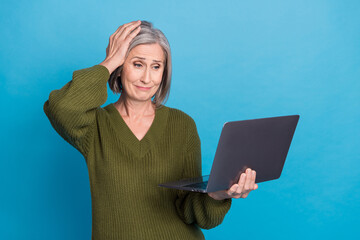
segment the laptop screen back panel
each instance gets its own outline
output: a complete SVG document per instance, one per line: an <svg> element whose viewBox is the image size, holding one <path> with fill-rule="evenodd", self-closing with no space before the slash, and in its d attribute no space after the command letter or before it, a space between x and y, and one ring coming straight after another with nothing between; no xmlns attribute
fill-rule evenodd
<svg viewBox="0 0 360 240"><path fill-rule="evenodd" d="M287 116L229 122L225 123L220 138L211 171L207 189L208 192L212 192L230 188L234 184L238 182L241 173L249 167L257 172L256 179L256 183L276 179L280 177L284 164L294 133L300 115L293 115Z"/></svg>

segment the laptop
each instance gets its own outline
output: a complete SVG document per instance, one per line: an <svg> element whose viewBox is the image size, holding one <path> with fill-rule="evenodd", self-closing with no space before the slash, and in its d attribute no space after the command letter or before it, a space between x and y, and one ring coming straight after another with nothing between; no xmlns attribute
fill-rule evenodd
<svg viewBox="0 0 360 240"><path fill-rule="evenodd" d="M256 183L277 179L280 177L300 115L284 116L237 121L227 122L223 126L214 159L210 174L200 177L183 179L176 181L159 184L158 186L183 190L206 193L229 189L234 184L238 182L241 175L248 167L256 171Z"/></svg>

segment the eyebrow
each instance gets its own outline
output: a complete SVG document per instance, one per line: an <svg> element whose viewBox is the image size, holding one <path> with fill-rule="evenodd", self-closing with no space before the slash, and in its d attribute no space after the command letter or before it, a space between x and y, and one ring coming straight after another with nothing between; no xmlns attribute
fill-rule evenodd
<svg viewBox="0 0 360 240"><path fill-rule="evenodd" d="M135 58L138 58L142 60L145 60L147 58L143 58L141 57L136 56L131 59ZM157 60L153 60L153 62L158 62L162 63L164 61Z"/></svg>

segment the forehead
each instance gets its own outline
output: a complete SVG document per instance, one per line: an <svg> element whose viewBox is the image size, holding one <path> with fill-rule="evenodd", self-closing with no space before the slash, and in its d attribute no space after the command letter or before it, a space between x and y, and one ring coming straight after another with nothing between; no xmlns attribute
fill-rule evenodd
<svg viewBox="0 0 360 240"><path fill-rule="evenodd" d="M133 48L129 53L129 58L131 59L135 57L145 58L146 61L151 61L155 60L164 62L165 58L164 52L161 46L157 43L153 44L141 44Z"/></svg>

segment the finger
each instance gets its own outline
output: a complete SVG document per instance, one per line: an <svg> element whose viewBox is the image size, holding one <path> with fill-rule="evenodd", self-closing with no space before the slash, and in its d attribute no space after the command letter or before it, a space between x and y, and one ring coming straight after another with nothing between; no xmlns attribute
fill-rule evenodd
<svg viewBox="0 0 360 240"><path fill-rule="evenodd" d="M125 39L127 39L131 38L131 39L137 35L141 28L141 26L140 28L141 22L139 22L134 25L130 26L126 29L125 29L123 34Z"/></svg>
<svg viewBox="0 0 360 240"><path fill-rule="evenodd" d="M237 192L239 194L242 192L245 184L246 177L246 173L242 173L239 180Z"/></svg>
<svg viewBox="0 0 360 240"><path fill-rule="evenodd" d="M254 188L255 181L256 173L253 169L251 172L251 177L250 190L253 190Z"/></svg>
<svg viewBox="0 0 360 240"><path fill-rule="evenodd" d="M242 195L241 194L237 194L230 197L233 198L237 199L241 198Z"/></svg>
<svg viewBox="0 0 360 240"><path fill-rule="evenodd" d="M258 189L258 184L255 183L254 186L254 190Z"/></svg>
<svg viewBox="0 0 360 240"><path fill-rule="evenodd" d="M227 194L227 198L235 198L237 199L241 197L241 190L237 190L239 189L239 185L238 184L234 184L231 189L231 191L228 191ZM235 187L236 185L236 189Z"/></svg>
<svg viewBox="0 0 360 240"><path fill-rule="evenodd" d="M112 39L115 35L119 33L119 32L124 26L125 25L120 25L116 30L115 32L111 34L110 39Z"/></svg>
<svg viewBox="0 0 360 240"><path fill-rule="evenodd" d="M238 182L239 186L242 180L242 177L243 179L246 175L245 171L244 173L241 174Z"/></svg>
<svg viewBox="0 0 360 240"><path fill-rule="evenodd" d="M126 27L132 24L134 24L138 21L134 21L127 23L119 26L118 29L110 36L114 36L118 34L122 30Z"/></svg>
<svg viewBox="0 0 360 240"><path fill-rule="evenodd" d="M126 38L129 34L131 32L142 23L139 21L138 21L134 23L125 27L121 30L115 35L115 38L119 38L122 39Z"/></svg>
<svg viewBox="0 0 360 240"><path fill-rule="evenodd" d="M241 197L241 198L245 198L250 194L248 193L244 193L246 194L242 194Z"/></svg>
<svg viewBox="0 0 360 240"><path fill-rule="evenodd" d="M121 34L125 30L133 26L137 26L141 24L141 21L139 20L135 21L133 21L129 23L123 25L122 28L119 29L118 34Z"/></svg>
<svg viewBox="0 0 360 240"><path fill-rule="evenodd" d="M126 39L124 40L129 42L140 32L141 28L139 25L138 27L125 38Z"/></svg>
<svg viewBox="0 0 360 240"><path fill-rule="evenodd" d="M233 184L227 192L226 190L226 194L228 194L230 196L234 195L236 193L239 186L238 184Z"/></svg>
<svg viewBox="0 0 360 240"><path fill-rule="evenodd" d="M251 170L249 167L246 171L246 178L244 187L243 192L244 193L248 192L250 187L251 179Z"/></svg>

